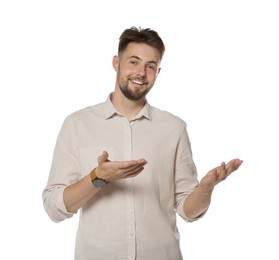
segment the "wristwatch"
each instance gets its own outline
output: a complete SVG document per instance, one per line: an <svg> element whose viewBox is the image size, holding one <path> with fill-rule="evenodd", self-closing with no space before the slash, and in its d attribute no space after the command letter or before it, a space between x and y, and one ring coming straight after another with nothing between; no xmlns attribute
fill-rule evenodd
<svg viewBox="0 0 279 260"><path fill-rule="evenodd" d="M107 183L104 179L100 178L99 179L96 175L96 171L95 173L96 168L94 168L90 173L91 180L93 185L98 188L103 188Z"/></svg>

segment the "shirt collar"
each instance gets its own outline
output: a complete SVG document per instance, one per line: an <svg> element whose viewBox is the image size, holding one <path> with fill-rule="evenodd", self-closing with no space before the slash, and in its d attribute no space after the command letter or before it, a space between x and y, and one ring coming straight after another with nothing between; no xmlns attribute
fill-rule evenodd
<svg viewBox="0 0 279 260"><path fill-rule="evenodd" d="M138 118L144 117L149 120L153 119L152 118L151 113L151 108L150 104L146 101L145 105L144 106L136 117L135 119L140 119Z"/></svg>
<svg viewBox="0 0 279 260"><path fill-rule="evenodd" d="M107 99L104 104L104 110L105 118L107 119L112 117L113 115L118 114L120 113L116 110L111 101L111 95L113 94L110 94L107 98Z"/></svg>
<svg viewBox="0 0 279 260"><path fill-rule="evenodd" d="M108 119L114 116L115 115L121 115L122 117L121 113L119 113L113 105L111 101L111 98L112 92L107 98L106 102L105 100L104 112L105 118ZM152 118L151 113L151 108L150 104L146 101L145 105L144 106L138 114L133 120L136 120L141 118L144 117L149 120L153 119Z"/></svg>

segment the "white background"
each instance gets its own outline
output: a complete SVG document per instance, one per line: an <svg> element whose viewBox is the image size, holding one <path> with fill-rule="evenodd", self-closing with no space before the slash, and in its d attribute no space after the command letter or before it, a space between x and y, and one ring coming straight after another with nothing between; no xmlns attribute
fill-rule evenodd
<svg viewBox="0 0 279 260"><path fill-rule="evenodd" d="M41 194L47 181L54 145L63 120L71 112L105 100L114 87L115 73L111 65L112 56L117 52L118 37L124 29L133 26L150 27L158 32L165 42L166 50L160 75L148 98L151 104L180 116L187 122L195 161L201 178L207 171L221 163L237 157L245 161L240 169L215 189L210 209L204 218L194 223L186 223L177 218L181 237L181 247L185 259L197 260L204 259L279 259L278 246L278 173L279 126L278 122L279 52L279 9L276 0L192 1L121 0L115 1L51 1L24 1L2 0L0 4L0 126L1 178L0 198L1 212L0 219L1 259L73 259L74 243L78 220L78 216L58 224L51 222L43 208Z"/></svg>

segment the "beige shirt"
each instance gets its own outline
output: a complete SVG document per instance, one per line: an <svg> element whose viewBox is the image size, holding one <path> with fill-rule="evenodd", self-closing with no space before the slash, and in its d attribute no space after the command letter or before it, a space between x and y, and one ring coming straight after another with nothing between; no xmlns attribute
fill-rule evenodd
<svg viewBox="0 0 279 260"><path fill-rule="evenodd" d="M56 222L62 221L75 215L67 212L63 200L63 192L66 186L75 182L87 175L92 169L98 165L97 158L104 150L108 152L110 161L119 161L143 158L148 162L144 170L138 176L112 182L108 184L93 197L80 211L80 222L77 232L75 255L76 260L168 260L182 260L179 242L179 234L176 224L176 212L187 221L193 221L197 219L188 219L183 212L183 204L188 194L196 188L198 184L196 168L193 161L185 122L179 118L169 113L153 107L147 103L136 117L130 122L116 110L108 97L106 102L80 110L68 116L65 120L58 136L48 183L43 192L43 200L46 211L51 219Z"/></svg>

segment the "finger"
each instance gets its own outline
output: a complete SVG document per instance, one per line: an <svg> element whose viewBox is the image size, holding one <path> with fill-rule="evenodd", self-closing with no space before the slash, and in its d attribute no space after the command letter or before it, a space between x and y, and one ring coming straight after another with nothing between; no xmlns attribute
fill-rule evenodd
<svg viewBox="0 0 279 260"><path fill-rule="evenodd" d="M233 172L234 171L235 171L240 167L243 162L244 161L237 159L233 159L235 160L231 160L228 164L227 162L226 168L229 174Z"/></svg>
<svg viewBox="0 0 279 260"><path fill-rule="evenodd" d="M117 167L122 170L129 170L133 168L135 168L139 166L143 166L148 162L144 159L140 159L136 160L132 160L130 161L118 162L118 163Z"/></svg>
<svg viewBox="0 0 279 260"><path fill-rule="evenodd" d="M125 169L114 169L107 172L106 173L105 179L108 179L106 180L111 181L126 178L137 176L139 173L143 171L144 167L142 166L138 166L136 167L130 168L129 170Z"/></svg>
<svg viewBox="0 0 279 260"><path fill-rule="evenodd" d="M145 162L139 162L135 164L130 166L130 167L127 168L128 171L133 171L143 167L147 164L146 160Z"/></svg>
<svg viewBox="0 0 279 260"><path fill-rule="evenodd" d="M126 177L132 175L136 175L144 169L144 165L146 164L139 164L135 165L132 165L129 167L116 170L115 174L118 175L122 175L120 176Z"/></svg>
<svg viewBox="0 0 279 260"><path fill-rule="evenodd" d="M226 179L228 177L228 173L227 171L225 162L222 162L220 166L217 168L218 180L220 181Z"/></svg>
<svg viewBox="0 0 279 260"><path fill-rule="evenodd" d="M138 168L133 171L130 171L130 172L126 174L125 178L135 177L136 176L144 170L144 167L140 167L142 168Z"/></svg>
<svg viewBox="0 0 279 260"><path fill-rule="evenodd" d="M108 154L105 150L102 154L102 156L101 154L98 158L98 163L99 165L105 162L105 160L106 162L108 158Z"/></svg>
<svg viewBox="0 0 279 260"><path fill-rule="evenodd" d="M131 168L130 172L136 172L142 169L144 169L145 164L140 164L136 166L132 168Z"/></svg>

